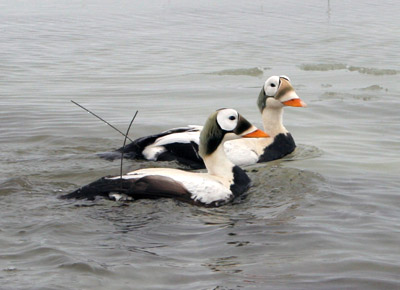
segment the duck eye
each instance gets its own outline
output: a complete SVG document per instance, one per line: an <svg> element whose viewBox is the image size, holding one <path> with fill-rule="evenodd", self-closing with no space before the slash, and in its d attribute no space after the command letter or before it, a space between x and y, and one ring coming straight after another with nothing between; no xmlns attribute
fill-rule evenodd
<svg viewBox="0 0 400 290"><path fill-rule="evenodd" d="M272 83L271 82L271 87L276 87L276 84Z"/></svg>
<svg viewBox="0 0 400 290"><path fill-rule="evenodd" d="M237 118L234 116L230 116L229 119L233 121L234 120Z"/></svg>

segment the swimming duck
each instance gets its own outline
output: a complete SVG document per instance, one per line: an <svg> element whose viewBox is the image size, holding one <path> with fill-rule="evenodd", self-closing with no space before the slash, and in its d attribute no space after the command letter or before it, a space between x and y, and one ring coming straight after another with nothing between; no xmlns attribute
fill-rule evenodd
<svg viewBox="0 0 400 290"><path fill-rule="evenodd" d="M258 97L257 104L262 116L264 131L270 135L270 138L254 139L245 139L233 140L225 143L225 151L229 159L236 165L243 166L275 160L283 157L293 152L296 147L293 137L283 125L282 120L284 106L301 107L307 106L299 97L290 83L290 79L286 76L271 76L264 84ZM154 135L142 137L135 140L124 148L124 157L134 159L142 159L152 161L170 161L175 160L194 169L204 168L204 163L198 153L199 138L202 126L193 126L174 128ZM122 152L122 147L116 151Z"/></svg>
<svg viewBox="0 0 400 290"><path fill-rule="evenodd" d="M246 173L239 167L231 162L227 157L224 150L225 141L241 138L265 138L269 135L258 129L250 123L236 111L232 109L220 109L209 117L200 133L200 139L199 154L202 158L207 169L207 173L199 173L169 168L154 168L142 169L130 172L122 176L104 177L69 194L62 196L62 198L84 198L92 200L97 196L103 196L113 199L122 199L127 200L145 198L151 199L158 198L171 198L200 205L211 206L220 206L232 200L246 191L250 185L250 180Z"/></svg>
<svg viewBox="0 0 400 290"><path fill-rule="evenodd" d="M284 106L301 107L306 107L306 103L301 100L290 83L290 79L286 76L273 76L267 79L259 94L257 101L257 105L261 113L264 129L271 137L255 140L234 140L225 144L225 150L231 161L237 165L242 166L279 159L293 152L296 147L295 142L292 136L282 123L283 113Z"/></svg>

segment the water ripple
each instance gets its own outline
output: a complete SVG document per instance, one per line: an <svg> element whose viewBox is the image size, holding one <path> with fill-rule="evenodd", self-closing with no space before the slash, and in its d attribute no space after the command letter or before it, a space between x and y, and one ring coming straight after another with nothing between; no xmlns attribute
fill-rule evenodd
<svg viewBox="0 0 400 290"><path fill-rule="evenodd" d="M353 66L339 63L340 64L303 64L299 66L300 69L306 71L319 71L323 72L326 71L343 70L347 70L351 72L358 72L362 74L374 75L378 76L389 75L394 75L399 74L400 70L390 69L368 68L368 67Z"/></svg>
<svg viewBox="0 0 400 290"><path fill-rule="evenodd" d="M266 70L270 68L266 68L252 67L254 68L249 68L231 69L227 69L210 73L210 74L217 75L230 75L239 76L241 75L258 77L263 75L265 69Z"/></svg>

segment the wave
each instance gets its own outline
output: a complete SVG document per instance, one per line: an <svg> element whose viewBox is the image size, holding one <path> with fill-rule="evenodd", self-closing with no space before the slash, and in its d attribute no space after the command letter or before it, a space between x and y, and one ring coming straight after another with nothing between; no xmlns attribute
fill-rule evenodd
<svg viewBox="0 0 400 290"><path fill-rule="evenodd" d="M299 68L305 71L320 71L343 70L347 70L351 72L356 72L364 74L375 75L379 76L384 75L395 75L399 73L400 71L392 69L385 69L371 68L355 66L351 66L344 64L339 63L337 64L303 64L299 66Z"/></svg>
<svg viewBox="0 0 400 290"><path fill-rule="evenodd" d="M363 67L349 66L348 69L350 71L356 71L360 73L374 75L395 75L400 72L399 71L391 69L385 69L367 68Z"/></svg>
<svg viewBox="0 0 400 290"><path fill-rule="evenodd" d="M80 273L80 274L84 273L93 274L100 275L98 276L112 275L113 273L112 271L108 270L103 266L92 263L79 262L75 262L73 263L65 263L58 266L58 268L62 269L66 269L70 271L74 271Z"/></svg>
<svg viewBox="0 0 400 290"><path fill-rule="evenodd" d="M373 85L363 88L359 89L362 91L377 91L386 90L386 91L388 90L383 87L378 85Z"/></svg>
<svg viewBox="0 0 400 290"><path fill-rule="evenodd" d="M4 195L8 195L13 193L17 193L23 191L28 192L32 190L33 186L29 179L26 177L13 177L8 179L0 181L0 196Z"/></svg>
<svg viewBox="0 0 400 290"><path fill-rule="evenodd" d="M300 68L301 69L307 71L322 71L339 70L346 69L347 67L347 65L343 64L303 64L299 66Z"/></svg>
<svg viewBox="0 0 400 290"><path fill-rule="evenodd" d="M268 68L252 67L254 68L247 68L233 69L229 69L213 72L209 74L218 75L238 75L257 76L262 76L265 70L270 69Z"/></svg>
<svg viewBox="0 0 400 290"><path fill-rule="evenodd" d="M347 93L335 92L329 91L331 92L326 92L322 95L321 99L337 99L342 100L352 98L357 100L370 101L376 98L377 97L373 95L369 95L363 94L362 95L356 94L351 94Z"/></svg>

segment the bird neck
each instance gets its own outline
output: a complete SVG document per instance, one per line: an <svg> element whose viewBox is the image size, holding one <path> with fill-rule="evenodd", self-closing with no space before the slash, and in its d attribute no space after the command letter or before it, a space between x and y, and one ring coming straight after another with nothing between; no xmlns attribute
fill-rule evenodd
<svg viewBox="0 0 400 290"><path fill-rule="evenodd" d="M234 176L233 175L233 167L235 166L228 158L225 153L224 148L223 141L217 148L214 152L203 157L204 162L208 172L211 175L221 177L225 179L229 179L229 181L233 181Z"/></svg>
<svg viewBox="0 0 400 290"><path fill-rule="evenodd" d="M288 132L285 127L284 127L282 122L283 114L283 107L267 107L269 106L265 107L262 113L262 118L264 129L271 137L275 137L277 135L281 133L286 133Z"/></svg>

